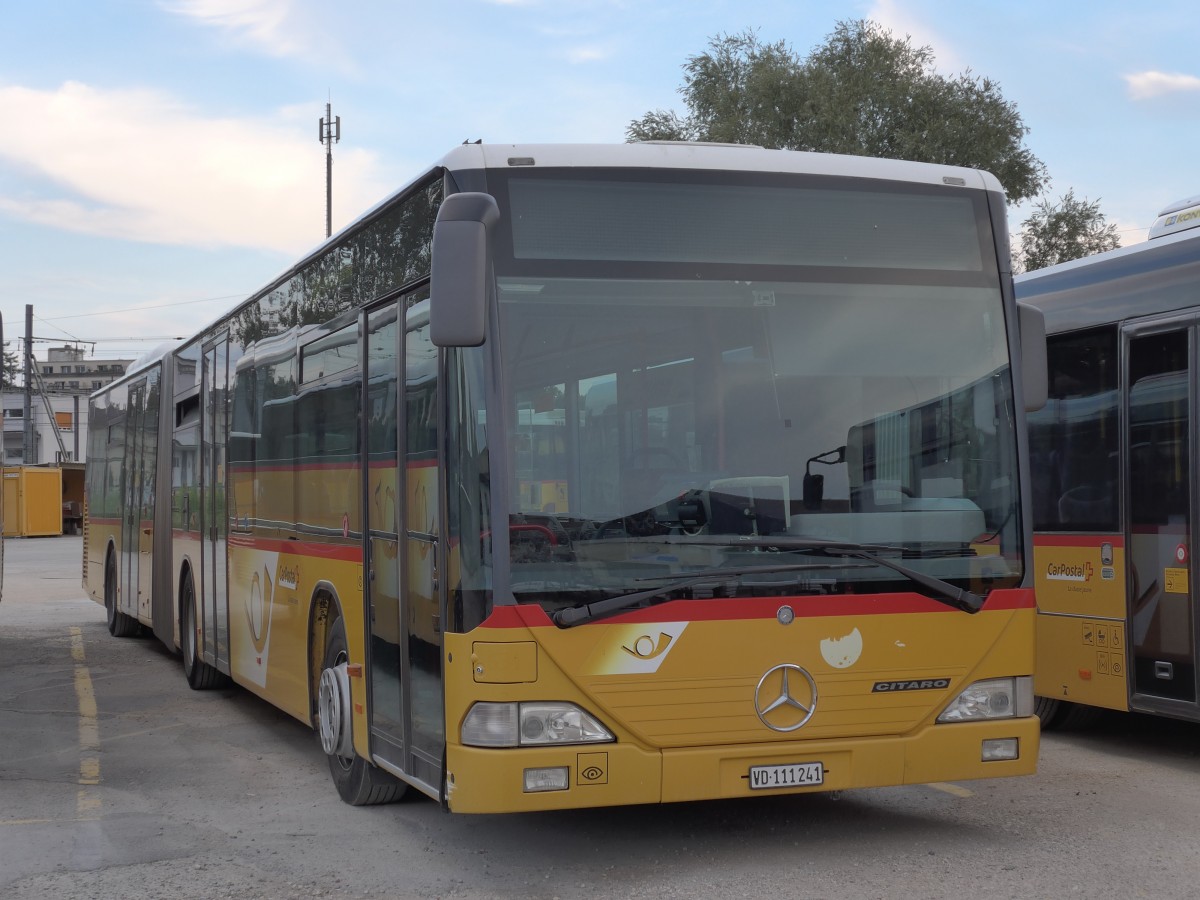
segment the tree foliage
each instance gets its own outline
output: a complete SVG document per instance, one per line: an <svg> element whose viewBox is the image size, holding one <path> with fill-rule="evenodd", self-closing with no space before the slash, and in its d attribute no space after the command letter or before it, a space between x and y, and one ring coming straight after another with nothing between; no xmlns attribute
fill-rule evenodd
<svg viewBox="0 0 1200 900"><path fill-rule="evenodd" d="M932 48L912 46L910 38L898 39L877 23L861 20L839 22L827 40L802 59L783 41L763 43L753 31L711 38L708 51L687 59L682 94L688 110L686 117L666 110L650 111L627 127L627 140L693 140L761 145L767 147L923 161L987 169L1001 180L1011 204L1040 194L1048 182L1045 166L1022 142L1028 131L1014 103L1004 99L996 82L967 72L948 78L936 72Z"/></svg>
<svg viewBox="0 0 1200 900"><path fill-rule="evenodd" d="M1030 271L1118 248L1120 243L1116 225L1108 223L1099 208L1099 200L1091 201L1076 198L1070 189L1057 203L1046 198L1041 200L1032 213L1022 224L1020 239L1020 249L1016 255L1017 267L1023 271Z"/></svg>
<svg viewBox="0 0 1200 900"><path fill-rule="evenodd" d="M6 389L15 385L20 378L21 374L21 363L16 352L12 351L2 350L2 376L3 384Z"/></svg>

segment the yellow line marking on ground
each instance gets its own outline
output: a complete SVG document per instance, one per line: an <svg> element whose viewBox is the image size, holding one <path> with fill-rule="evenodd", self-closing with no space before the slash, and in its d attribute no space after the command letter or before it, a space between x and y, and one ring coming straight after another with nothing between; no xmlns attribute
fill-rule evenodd
<svg viewBox="0 0 1200 900"><path fill-rule="evenodd" d="M81 628L71 626L71 654L75 663L74 683L79 709L79 729L80 763L76 810L77 820L93 819L100 809L101 799L88 787L100 784L101 779L99 753L100 744L97 708L92 680L86 662Z"/></svg>
<svg viewBox="0 0 1200 900"><path fill-rule="evenodd" d="M189 724L185 722L177 722L134 731L117 734L110 734L102 740L102 743L110 745L115 742L184 727ZM27 756L14 758L8 761L14 763L25 762L32 759L41 759L51 756L59 756L69 753L78 752L71 748L49 750L44 753L31 754Z"/></svg>
<svg viewBox="0 0 1200 900"><path fill-rule="evenodd" d="M974 796L973 792L961 786L948 783L931 783L927 786L960 798L969 798Z"/></svg>

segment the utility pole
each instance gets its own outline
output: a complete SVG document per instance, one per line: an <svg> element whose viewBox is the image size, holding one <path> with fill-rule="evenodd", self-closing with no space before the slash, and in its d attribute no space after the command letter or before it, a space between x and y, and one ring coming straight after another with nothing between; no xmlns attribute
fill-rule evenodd
<svg viewBox="0 0 1200 900"><path fill-rule="evenodd" d="M4 559L4 517L3 512L4 504L3 500L4 488L4 465L7 461L7 449L4 445L3 430L3 403L0 401L0 600L2 596ZM3 328L3 317L0 313L0 398L2 398L4 385L2 360L4 351Z"/></svg>
<svg viewBox="0 0 1200 900"><path fill-rule="evenodd" d="M326 116L320 120L319 127L320 141L326 148L326 239L331 236L332 215L331 211L332 197L332 145L340 141L340 117L333 117L331 113L331 103L326 103Z"/></svg>
<svg viewBox="0 0 1200 900"><path fill-rule="evenodd" d="M28 465L37 463L32 414L32 403L33 363L32 342L33 308L32 304L27 304L25 308L25 345L24 368L24 423L23 462Z"/></svg>

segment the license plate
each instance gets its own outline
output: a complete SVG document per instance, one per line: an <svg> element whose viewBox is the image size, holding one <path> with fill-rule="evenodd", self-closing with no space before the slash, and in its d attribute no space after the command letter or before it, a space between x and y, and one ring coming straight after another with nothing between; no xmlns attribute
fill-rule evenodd
<svg viewBox="0 0 1200 900"><path fill-rule="evenodd" d="M807 762L803 763L768 766L752 766L749 770L749 785L751 789L758 790L823 785L824 768L821 762Z"/></svg>

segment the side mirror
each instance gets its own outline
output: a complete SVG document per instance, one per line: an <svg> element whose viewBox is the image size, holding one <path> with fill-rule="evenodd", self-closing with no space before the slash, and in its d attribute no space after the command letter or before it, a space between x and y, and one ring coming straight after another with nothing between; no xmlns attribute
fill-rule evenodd
<svg viewBox="0 0 1200 900"><path fill-rule="evenodd" d="M1025 411L1032 412L1042 409L1048 401L1048 377L1047 344L1044 314L1033 306L1017 303L1020 336L1021 370Z"/></svg>
<svg viewBox="0 0 1200 900"><path fill-rule="evenodd" d="M439 210L433 233L431 271L430 333L431 341L439 347L479 346L486 337L486 316L489 282L489 230L499 219L499 210L494 198L487 193L465 192L446 197Z"/></svg>

